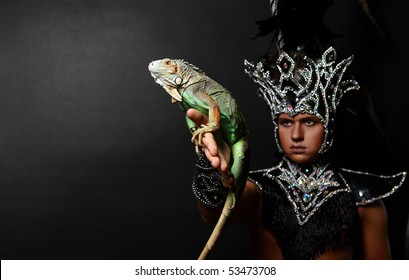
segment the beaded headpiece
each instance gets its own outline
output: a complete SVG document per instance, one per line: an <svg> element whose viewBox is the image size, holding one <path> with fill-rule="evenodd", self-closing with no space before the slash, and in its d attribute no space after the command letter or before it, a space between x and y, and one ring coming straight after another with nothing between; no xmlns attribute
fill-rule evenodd
<svg viewBox="0 0 409 280"><path fill-rule="evenodd" d="M275 66L278 70L279 74L278 78L273 78L269 70L265 70L261 61L255 65L245 59L245 71L259 86L259 93L269 105L275 127L275 134L276 142L280 151L283 151L278 140L278 125L277 123L278 115L285 113L291 116L302 113L312 114L320 119L324 127L325 133L324 140L319 153L324 153L331 147L333 140L332 134L333 124L337 107L344 93L354 89L359 89L358 83L353 80L342 80L344 73L353 60L353 55L336 64L336 50L332 47L330 47L323 53L321 58L314 61L312 58L304 57L305 66L297 68L295 62L286 52L282 52L276 62Z"/></svg>

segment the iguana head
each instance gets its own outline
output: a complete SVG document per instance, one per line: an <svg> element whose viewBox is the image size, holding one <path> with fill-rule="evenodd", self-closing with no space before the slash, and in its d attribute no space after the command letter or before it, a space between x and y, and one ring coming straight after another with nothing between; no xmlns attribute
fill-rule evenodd
<svg viewBox="0 0 409 280"><path fill-rule="evenodd" d="M185 87L192 75L198 68L180 59L175 59L166 58L158 60L153 61L147 66L152 76L155 80L155 82L162 86L171 96L172 103L178 102L182 101L182 95L180 89Z"/></svg>

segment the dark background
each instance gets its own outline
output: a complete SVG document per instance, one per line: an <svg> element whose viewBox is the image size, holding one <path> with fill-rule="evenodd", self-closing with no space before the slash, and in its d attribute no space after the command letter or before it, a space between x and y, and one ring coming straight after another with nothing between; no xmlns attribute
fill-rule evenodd
<svg viewBox="0 0 409 280"><path fill-rule="evenodd" d="M166 57L182 58L198 66L232 92L247 120L252 148L252 170L271 166L274 149L269 109L256 94L256 87L243 71L243 59L254 61L266 51L271 38L251 40L258 30L255 21L269 17L268 1L213 1L181 0L177 1L77 0L58 1L0 0L0 243L1 259L196 259L212 230L212 226L204 224L199 217L190 186L195 156L184 121L184 113L175 105L171 105L169 95L154 82L147 69L149 61ZM352 142L362 149L362 157L380 168L395 166L406 168L408 155L407 108L407 17L395 1L370 1L374 13L391 36L388 40L383 40L365 16L356 1L338 1L329 10L326 20L333 31L345 35L335 41L338 51L356 56L353 68L356 77L372 94L374 104L400 162L387 162L371 145L372 137L351 135ZM407 182L398 194L387 199L393 257L399 259L404 257L408 191ZM211 259L241 259L248 257L248 238L246 225L228 225Z"/></svg>

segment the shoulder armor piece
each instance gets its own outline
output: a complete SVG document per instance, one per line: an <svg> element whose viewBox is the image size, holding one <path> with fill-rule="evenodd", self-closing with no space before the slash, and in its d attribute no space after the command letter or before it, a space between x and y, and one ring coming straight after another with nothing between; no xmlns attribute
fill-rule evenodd
<svg viewBox="0 0 409 280"><path fill-rule="evenodd" d="M381 175L373 174L366 172L356 171L342 168L338 171L340 176L347 186L351 188L357 206L369 204L373 202L387 197L391 195L397 191L402 185L406 178L407 172L402 172L392 175Z"/></svg>
<svg viewBox="0 0 409 280"><path fill-rule="evenodd" d="M248 180L255 184L261 191L263 189L263 185L260 181L263 177L266 172L270 170L268 169L262 169L260 170L250 171L248 176Z"/></svg>

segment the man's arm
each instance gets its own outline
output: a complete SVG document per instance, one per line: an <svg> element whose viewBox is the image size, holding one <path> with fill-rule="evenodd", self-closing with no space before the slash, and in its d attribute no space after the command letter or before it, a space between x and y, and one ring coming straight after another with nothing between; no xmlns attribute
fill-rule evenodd
<svg viewBox="0 0 409 280"><path fill-rule="evenodd" d="M362 259L391 259L391 253L388 235L388 228L387 213L383 202L380 200L366 206L362 206L358 208L359 213L361 222L362 232L361 230L362 246Z"/></svg>
<svg viewBox="0 0 409 280"><path fill-rule="evenodd" d="M215 137L212 133L206 133L203 137L202 142L203 146L203 151L214 169L218 170L225 173L228 171L228 159L226 158L230 153L229 149L226 143L220 143L216 142ZM255 205L259 203L260 197L260 192L259 188L249 187L249 181L244 190L237 208L233 213L231 220L231 222L237 222L246 218L252 209L256 207ZM212 209L203 204L198 202L199 211L202 218L206 223L216 223L219 217L220 217L221 209ZM194 122L198 127L202 124L206 124L208 120L207 116L194 109L189 109L186 114L188 118ZM222 148L218 147L223 144Z"/></svg>

